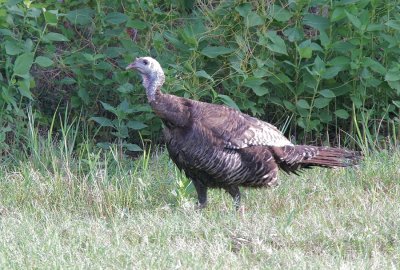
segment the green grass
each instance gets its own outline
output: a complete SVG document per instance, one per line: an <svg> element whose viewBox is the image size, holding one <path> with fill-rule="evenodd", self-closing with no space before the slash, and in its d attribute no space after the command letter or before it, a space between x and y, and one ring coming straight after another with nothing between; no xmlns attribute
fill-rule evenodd
<svg viewBox="0 0 400 270"><path fill-rule="evenodd" d="M308 170L299 177L281 174L281 185L273 189L243 189L244 214L235 212L230 196L220 190L211 190L209 194L210 202L208 208L202 211L194 211L195 194L173 165L165 151L158 149L150 155L146 154L135 160L123 156L115 149L107 152L93 149L82 142L79 152L68 151L74 140L74 129L64 128L62 143L56 144L50 140L42 140L31 130L29 146L25 154L19 151L2 159L0 166L0 268L20 269L25 268L51 269L58 268L110 268L114 269L123 268L209 268L213 269L244 268L347 268L400 268L400 192L399 177L400 151L373 153L358 168L333 170L319 169Z"/></svg>

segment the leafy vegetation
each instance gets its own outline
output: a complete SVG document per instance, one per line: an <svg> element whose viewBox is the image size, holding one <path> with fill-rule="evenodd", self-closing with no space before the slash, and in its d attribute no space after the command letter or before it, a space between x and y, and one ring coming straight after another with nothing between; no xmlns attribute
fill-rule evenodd
<svg viewBox="0 0 400 270"><path fill-rule="evenodd" d="M128 150L137 151L142 140L158 138L161 124L148 107L138 76L124 70L125 66L137 56L152 55L160 61L167 74L166 92L210 102L223 103L271 122L281 127L298 142L315 141L320 144L353 144L356 140L364 149L396 144L399 137L400 81L398 60L400 55L399 47L400 29L397 1L277 1L272 3L261 1L246 3L230 1L124 1L82 1L78 2L2 0L0 4L0 141L2 152L22 139L17 132L27 123L27 107L32 106L42 129L47 131L57 108L62 111L68 106L74 116L80 115L80 121L88 122L88 130L103 147L114 141Z"/></svg>

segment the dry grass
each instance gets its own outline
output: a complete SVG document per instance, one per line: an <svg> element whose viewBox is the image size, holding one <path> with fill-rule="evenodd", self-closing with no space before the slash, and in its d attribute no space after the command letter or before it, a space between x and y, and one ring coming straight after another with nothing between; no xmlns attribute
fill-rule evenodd
<svg viewBox="0 0 400 270"><path fill-rule="evenodd" d="M143 158L134 161L116 158L112 153L97 155L93 153L74 158L61 155L56 145L53 149L46 148L47 154L20 160L18 163L2 162L0 174L0 268L78 268L83 269L92 268L169 268L208 268L212 269L267 268L297 269L302 268L396 268L400 266L400 210L398 200L400 194L399 175L400 153L377 153L367 158L359 168L346 170L331 170L319 169L309 170L300 177L281 175L281 185L273 189L244 189L245 215L234 212L231 198L221 190L210 191L210 203L208 208L199 212L192 209L195 201L191 188L179 193L174 166L163 151L155 153L150 160ZM65 165L61 166L51 166L52 162Z"/></svg>

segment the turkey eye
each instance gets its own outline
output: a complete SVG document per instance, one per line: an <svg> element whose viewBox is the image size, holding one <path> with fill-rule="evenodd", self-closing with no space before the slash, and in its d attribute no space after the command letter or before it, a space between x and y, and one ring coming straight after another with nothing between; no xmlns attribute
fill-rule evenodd
<svg viewBox="0 0 400 270"><path fill-rule="evenodd" d="M148 63L148 60L143 60L143 63L146 65L148 65L149 61Z"/></svg>

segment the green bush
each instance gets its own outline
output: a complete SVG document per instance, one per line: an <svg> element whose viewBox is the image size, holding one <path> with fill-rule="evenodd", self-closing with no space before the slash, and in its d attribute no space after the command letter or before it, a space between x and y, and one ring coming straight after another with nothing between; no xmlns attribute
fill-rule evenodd
<svg viewBox="0 0 400 270"><path fill-rule="evenodd" d="M224 103L284 128L287 135L299 143L311 141L318 144L360 143L364 147L379 147L388 142L393 143L399 138L400 82L400 27L397 1L283 1L279 2L257 1L246 3L239 1L86 1L73 2L55 1L33 2L29 1L10 0L0 2L0 146L4 147L19 140L18 131L23 125L27 107L32 105L43 128L48 129L53 115L58 107L61 111L68 105L75 116L86 122L99 142L116 142L132 151L139 150L140 134L145 138L153 139L158 138L161 122L155 117L148 105L138 76L126 71L125 66L137 56L150 55L157 58L164 68L167 76L164 92L209 102Z"/></svg>

